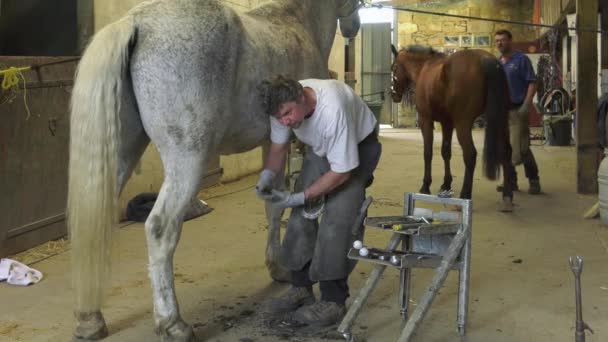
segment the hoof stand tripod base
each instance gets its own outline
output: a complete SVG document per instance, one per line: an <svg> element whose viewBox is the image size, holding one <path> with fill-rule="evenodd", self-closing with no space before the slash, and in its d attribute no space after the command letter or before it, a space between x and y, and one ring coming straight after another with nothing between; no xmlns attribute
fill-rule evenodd
<svg viewBox="0 0 608 342"><path fill-rule="evenodd" d="M445 280L450 270L459 270L459 288L457 318L458 330L461 336L465 336L467 320L471 250L472 200L443 198L423 194L405 193L404 216L368 217L365 221L365 225L391 233L392 237L385 249L367 248L368 253L360 253L360 249L352 248L348 253L349 258L376 264L357 297L355 298L338 329L347 341L354 341L351 330L355 320L378 283L386 267L393 267L400 270L400 289L398 298L401 316L406 322L398 342L410 341ZM408 318L408 307L411 284L411 272L413 268L435 268L436 272L429 287L422 297L413 313ZM444 212L434 213L428 209L418 208L417 204L423 203L458 207L460 212Z"/></svg>

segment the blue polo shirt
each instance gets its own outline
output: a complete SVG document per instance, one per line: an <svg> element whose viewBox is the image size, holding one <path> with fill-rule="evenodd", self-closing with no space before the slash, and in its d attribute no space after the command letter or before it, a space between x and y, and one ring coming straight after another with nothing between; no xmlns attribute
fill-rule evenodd
<svg viewBox="0 0 608 342"><path fill-rule="evenodd" d="M533 69L530 59L524 54L516 50L513 55L504 63L500 62L503 64L507 77L511 100L512 104L517 105L521 104L525 99L529 83L536 80L536 76Z"/></svg>

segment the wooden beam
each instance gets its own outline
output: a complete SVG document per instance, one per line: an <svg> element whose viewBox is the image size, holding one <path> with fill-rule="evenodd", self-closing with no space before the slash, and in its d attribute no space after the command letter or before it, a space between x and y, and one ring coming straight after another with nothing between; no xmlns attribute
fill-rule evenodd
<svg viewBox="0 0 608 342"><path fill-rule="evenodd" d="M597 123L596 119L598 74L597 33L588 31L577 31L577 57L576 116L577 160L577 193L592 194L598 191L597 175L598 163L597 156L598 152L597 141ZM576 0L577 20L577 26L583 28L598 28L598 0Z"/></svg>
<svg viewBox="0 0 608 342"><path fill-rule="evenodd" d="M608 34L602 34L601 37L601 69L608 69ZM601 29L608 29L608 0L600 0L601 12Z"/></svg>
<svg viewBox="0 0 608 342"><path fill-rule="evenodd" d="M576 12L576 8L575 4L576 4L575 0L570 0L567 4L563 5L562 3L562 8L561 13L559 17L553 24L553 25L558 26L564 24L562 25L567 25L566 20L567 22L566 16L569 14L575 13Z"/></svg>

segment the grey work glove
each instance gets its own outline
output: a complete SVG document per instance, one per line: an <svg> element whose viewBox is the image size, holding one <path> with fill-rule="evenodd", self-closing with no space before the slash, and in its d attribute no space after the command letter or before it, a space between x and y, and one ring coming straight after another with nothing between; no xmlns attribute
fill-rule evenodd
<svg viewBox="0 0 608 342"><path fill-rule="evenodd" d="M256 193L259 198L265 200L270 200L271 196L272 196L271 192L276 175L274 172L268 169L264 169L260 174L258 182L256 185Z"/></svg>
<svg viewBox="0 0 608 342"><path fill-rule="evenodd" d="M288 191L272 190L272 194L269 200L272 204L280 208L290 208L301 206L305 204L305 196L304 192L300 192L294 193Z"/></svg>

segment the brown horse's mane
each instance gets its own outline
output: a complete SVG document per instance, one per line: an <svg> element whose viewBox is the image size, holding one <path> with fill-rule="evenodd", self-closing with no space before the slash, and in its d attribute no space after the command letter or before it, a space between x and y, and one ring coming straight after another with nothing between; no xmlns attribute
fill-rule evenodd
<svg viewBox="0 0 608 342"><path fill-rule="evenodd" d="M425 57L438 58L446 57L447 55L444 53L438 51L430 47L418 45L411 45L406 48L402 48L401 51L407 52L419 55L424 55Z"/></svg>
<svg viewBox="0 0 608 342"><path fill-rule="evenodd" d="M418 45L411 45L406 48L402 48L399 52L405 52L409 54L410 58L417 60L421 60L426 62L431 61L437 59L442 59L448 55L440 52L429 47ZM411 108L415 108L415 84L411 79L407 84L404 90L401 102L403 106Z"/></svg>

